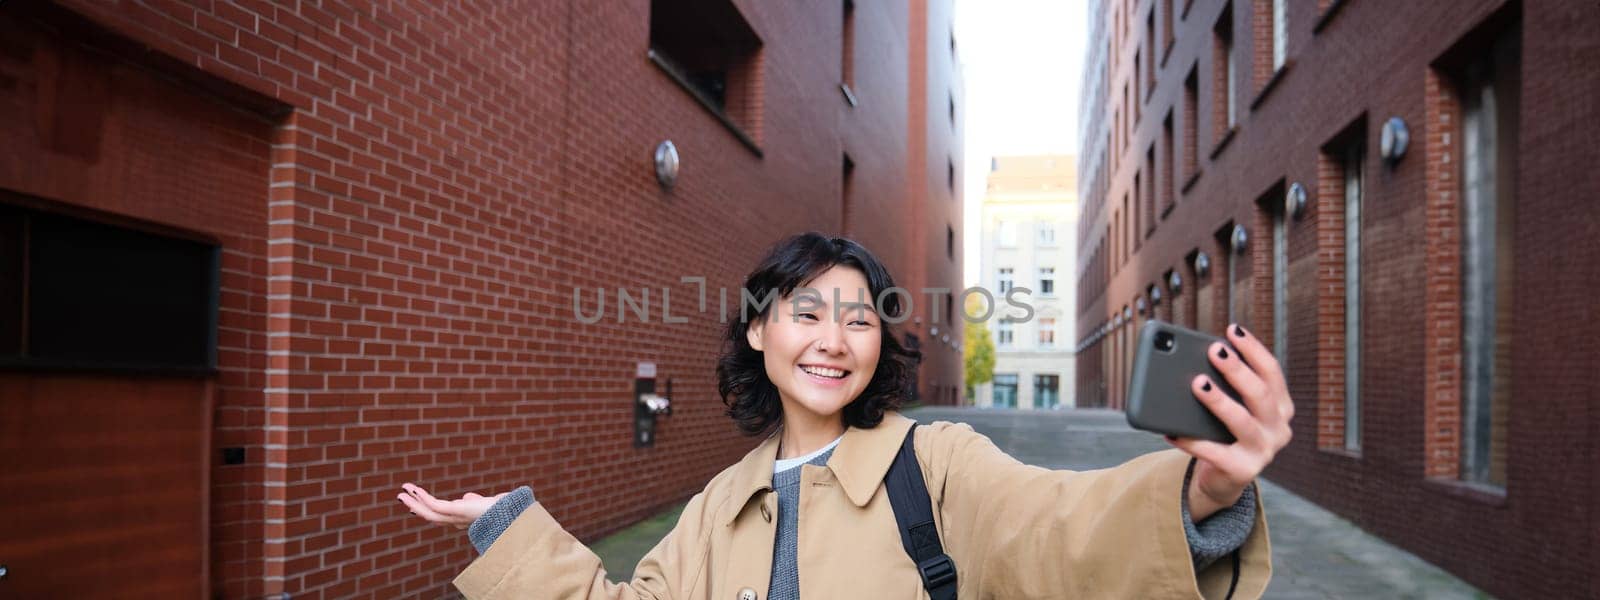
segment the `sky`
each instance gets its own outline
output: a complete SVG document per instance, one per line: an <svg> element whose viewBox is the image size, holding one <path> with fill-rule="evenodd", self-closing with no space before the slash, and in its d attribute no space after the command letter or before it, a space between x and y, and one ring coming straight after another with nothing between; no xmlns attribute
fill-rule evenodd
<svg viewBox="0 0 1600 600"><path fill-rule="evenodd" d="M1077 118L1082 64L1086 50L1088 7L1084 0L955 0L955 34L966 87L964 222L964 285L977 285L981 228L979 218L991 156L1003 155L1077 152Z"/></svg>

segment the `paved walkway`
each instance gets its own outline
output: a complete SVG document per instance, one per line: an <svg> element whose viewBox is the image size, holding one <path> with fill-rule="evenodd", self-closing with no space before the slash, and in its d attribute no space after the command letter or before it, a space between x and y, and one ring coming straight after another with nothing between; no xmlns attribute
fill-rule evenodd
<svg viewBox="0 0 1600 600"><path fill-rule="evenodd" d="M1486 594L1403 550L1390 545L1279 486L1263 480L1261 487L1269 521L1274 554L1274 574L1265 597L1275 599L1415 598L1420 599L1488 598ZM1113 466L1143 453L1169 448L1158 436L1129 429L1120 412L1095 410L1059 411L1032 411L925 408L907 413L922 422L941 420L967 422L1021 461L1050 468L1081 470ZM593 547L605 562L613 580L631 577L634 565L674 524L681 506L598 542Z"/></svg>

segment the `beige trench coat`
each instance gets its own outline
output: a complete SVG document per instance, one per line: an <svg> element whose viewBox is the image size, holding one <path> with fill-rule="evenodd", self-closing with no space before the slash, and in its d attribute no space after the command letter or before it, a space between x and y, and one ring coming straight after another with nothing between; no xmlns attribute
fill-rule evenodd
<svg viewBox="0 0 1600 600"><path fill-rule="evenodd" d="M938 422L918 428L913 443L930 493L943 544L958 569L958 597L964 600L995 598L1224 598L1233 575L1232 560L1222 559L1197 575L1192 566L1181 514L1182 481L1190 458L1176 449L1147 454L1110 469L1080 472L1048 470L1019 463L965 424ZM453 582L468 599L766 599L776 531L776 495L770 487L779 438L776 434L719 475L689 501L674 529L640 561L632 583L608 582L599 557L567 533L539 503L531 506ZM804 599L927 599L915 566L904 550L882 480L913 420L892 412L873 429L848 428L826 466L802 465L798 542L799 586ZM1240 553L1240 573L1234 598L1259 598L1270 577L1270 553L1264 510L1258 500L1255 525Z"/></svg>

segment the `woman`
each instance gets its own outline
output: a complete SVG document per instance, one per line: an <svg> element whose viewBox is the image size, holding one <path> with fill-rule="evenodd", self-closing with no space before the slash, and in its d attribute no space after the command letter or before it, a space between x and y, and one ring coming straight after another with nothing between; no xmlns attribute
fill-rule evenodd
<svg viewBox="0 0 1600 600"><path fill-rule="evenodd" d="M1148 454L1114 468L1087 472L1055 471L1020 464L966 425L940 422L918 427L895 411L915 384L910 373L920 355L901 347L884 315L899 316L902 306L890 275L871 253L851 240L806 233L779 243L743 284L753 299L778 298L749 317L732 318L718 369L719 389L739 427L750 436L772 431L765 442L711 480L686 506L676 526L639 564L631 583L608 582L600 560L568 533L534 500L528 487L489 498L473 494L443 502L408 482L398 499L425 520L465 527L481 555L454 582L467 598L731 598L743 600L810 598L927 598L919 572L906 552L882 481L909 430L927 486L944 550L956 565L960 598L1126 598L1259 597L1271 571L1265 521L1251 483L1289 440L1293 408L1278 364L1258 340L1237 326L1229 327L1229 339L1243 357L1213 347L1212 361L1244 399L1242 407L1200 375L1192 390L1239 438L1234 444L1167 438L1178 449Z"/></svg>

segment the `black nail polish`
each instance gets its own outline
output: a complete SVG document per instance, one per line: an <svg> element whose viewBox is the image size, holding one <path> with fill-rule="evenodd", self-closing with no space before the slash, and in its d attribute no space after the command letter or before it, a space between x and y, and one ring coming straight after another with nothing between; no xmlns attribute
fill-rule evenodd
<svg viewBox="0 0 1600 600"><path fill-rule="evenodd" d="M1202 390L1206 392L1208 392L1212 390L1212 386L1209 382L1205 382L1202 386Z"/></svg>
<svg viewBox="0 0 1600 600"><path fill-rule="evenodd" d="M1245 336L1245 330L1240 325L1234 324L1234 335L1239 338L1243 339Z"/></svg>
<svg viewBox="0 0 1600 600"><path fill-rule="evenodd" d="M1219 348L1218 352L1218 356L1223 359L1228 359L1228 353L1225 347L1222 348Z"/></svg>

